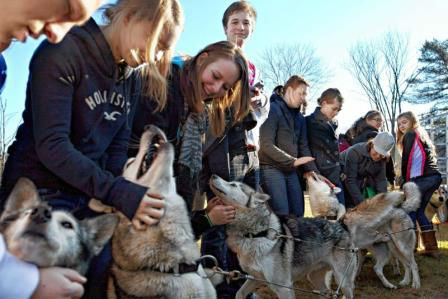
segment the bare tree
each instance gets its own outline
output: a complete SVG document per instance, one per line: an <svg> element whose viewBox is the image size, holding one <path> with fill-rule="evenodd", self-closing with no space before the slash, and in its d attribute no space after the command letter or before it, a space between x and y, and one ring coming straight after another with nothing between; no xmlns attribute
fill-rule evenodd
<svg viewBox="0 0 448 299"><path fill-rule="evenodd" d="M313 88L313 90L318 90L321 85L326 82L331 74L322 63L320 58L316 56L315 49L309 46L301 44L288 45L286 44L280 44L265 49L262 53L258 64L262 72L266 85L272 88L278 85L282 85L293 75L301 75L308 81Z"/></svg>
<svg viewBox="0 0 448 299"><path fill-rule="evenodd" d="M350 49L348 69L352 75L357 81L370 102L371 106L381 112L386 120L386 129L395 135L395 119L402 109L402 104L410 83L417 74L417 71L409 66L408 59L408 39L405 37L396 33L387 33L382 39L376 42L358 42L355 46Z"/></svg>
<svg viewBox="0 0 448 299"><path fill-rule="evenodd" d="M7 100L4 98L0 96L0 176L2 174L7 157L7 148L11 142L12 141L12 137L11 136L7 136L7 126L12 116L7 114Z"/></svg>

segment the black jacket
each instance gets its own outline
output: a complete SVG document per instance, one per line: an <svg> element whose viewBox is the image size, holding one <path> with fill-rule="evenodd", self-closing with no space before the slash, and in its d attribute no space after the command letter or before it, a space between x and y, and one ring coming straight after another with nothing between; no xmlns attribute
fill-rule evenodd
<svg viewBox="0 0 448 299"><path fill-rule="evenodd" d="M60 44L54 44L44 41L35 52L30 64L30 74L27 87L25 110L23 114L23 123L19 128L14 142L9 149L9 158L3 175L2 194L7 194L21 175L30 178L38 188L48 188L98 199L109 205L115 206L127 216L132 218L147 188L132 183L119 176L127 159L127 149L130 132L131 123L141 86L141 82L138 73L129 68L120 70L116 63L109 45L97 24L92 18L85 26L73 28Z"/></svg>
<svg viewBox="0 0 448 299"><path fill-rule="evenodd" d="M365 199L362 194L362 190L366 185L369 180L369 186L374 188L376 193L387 192L386 167L386 161L383 159L379 161L373 161L370 156L367 143L359 143L352 146L340 155L341 164L343 165L343 172L346 176L345 181L345 185L350 197L356 204Z"/></svg>
<svg viewBox="0 0 448 299"><path fill-rule="evenodd" d="M283 98L271 103L269 115L267 119L260 128L260 145L259 156L260 164L273 166L285 172L290 172L296 169L293 165L296 158L306 156L312 156L308 145L307 132L307 128L305 119L298 109L289 109ZM311 171L318 171L313 161L302 166L304 172Z"/></svg>
<svg viewBox="0 0 448 299"><path fill-rule="evenodd" d="M438 170L437 161L428 143L427 143L421 138L417 138L417 135L415 131L411 131L406 133L403 137L402 169L402 175L405 181L409 181L412 177L422 177L441 174ZM417 152L417 147L422 150L423 156L421 160L416 157L414 158L412 154L413 152ZM414 174L411 170L414 165ZM414 143L416 147L414 150Z"/></svg>
<svg viewBox="0 0 448 299"><path fill-rule="evenodd" d="M327 178L334 184L340 184L340 177L341 171L339 158L338 137L336 133L337 123L328 121L326 117L322 113L318 106L313 113L305 118L307 127L308 139L308 144L312 155L315 159L315 163L320 173Z"/></svg>
<svg viewBox="0 0 448 299"><path fill-rule="evenodd" d="M366 126L363 131L353 138L352 143L352 145L354 145L361 142L366 142L373 138L378 134L378 130L373 127L369 126Z"/></svg>

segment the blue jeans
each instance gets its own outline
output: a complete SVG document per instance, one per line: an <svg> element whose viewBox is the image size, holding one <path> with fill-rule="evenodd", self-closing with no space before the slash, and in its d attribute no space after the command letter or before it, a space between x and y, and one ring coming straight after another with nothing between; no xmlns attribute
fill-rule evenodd
<svg viewBox="0 0 448 299"><path fill-rule="evenodd" d="M108 277L108 269L112 261L111 244L110 240L104 247L100 254L94 257L90 263L89 269L86 275L87 282L84 286L85 288L85 292L82 298L106 298L107 283ZM56 210L65 210L71 212L77 219L81 220L87 218L91 218L102 214L95 212L88 207L89 198L82 195L75 195L62 192L58 190L48 189L39 189L38 191L41 199L48 202L51 207Z"/></svg>
<svg viewBox="0 0 448 299"><path fill-rule="evenodd" d="M422 231L432 230L433 226L431 221L427 219L424 212L426 207L430 200L434 192L438 189L440 185L442 180L441 175L433 175L426 177L417 177L410 180L416 183L421 193L421 201L420 206L416 212L412 212L409 214L414 223L414 227L417 221Z"/></svg>
<svg viewBox="0 0 448 299"><path fill-rule="evenodd" d="M261 165L261 178L263 190L271 196L270 204L275 214L280 215L286 215L293 214L299 217L304 217L304 197L297 173L294 171L286 173L274 167L266 165Z"/></svg>

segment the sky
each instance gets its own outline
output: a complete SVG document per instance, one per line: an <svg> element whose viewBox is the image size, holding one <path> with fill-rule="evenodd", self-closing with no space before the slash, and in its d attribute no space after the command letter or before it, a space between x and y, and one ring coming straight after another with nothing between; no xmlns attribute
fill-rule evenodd
<svg viewBox="0 0 448 299"><path fill-rule="evenodd" d="M439 39L444 40L448 38L448 0L296 0L252 0L251 2L257 11L258 17L254 33L244 48L247 57L256 64L265 48L280 44L294 44L298 43L310 46L316 50L316 55L333 75L323 88L337 87L346 99L343 108L338 117L341 132L345 131L357 118L363 116L371 107L366 97L355 80L344 66L348 63L348 50L359 41L371 41L380 39L386 32L396 32L409 38L410 63L416 64L419 55L419 51L425 40ZM180 0L185 16L185 26L176 48L177 52L193 55L210 43L225 39L221 21L223 13L234 0ZM13 132L19 123L24 106L26 85L28 74L28 64L34 50L43 39L36 40L29 39L25 44L15 43L4 53L8 66L8 77L3 96L8 102L8 114L12 117L8 125L8 132ZM417 113L426 112L431 105L405 105L404 110L410 109ZM316 98L309 98L310 106L308 113L314 110ZM98 12L94 17L100 20ZM309 94L320 94L315 92Z"/></svg>

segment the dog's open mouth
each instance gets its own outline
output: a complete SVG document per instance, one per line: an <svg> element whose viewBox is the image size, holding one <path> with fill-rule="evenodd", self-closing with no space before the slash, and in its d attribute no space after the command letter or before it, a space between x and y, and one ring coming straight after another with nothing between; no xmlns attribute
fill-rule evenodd
<svg viewBox="0 0 448 299"><path fill-rule="evenodd" d="M156 158L159 152L160 146L162 144L165 142L162 137L161 137L157 135L152 138L150 146L149 146L144 159L143 164L142 162L141 173L138 175L143 175L150 167L152 163Z"/></svg>
<svg viewBox="0 0 448 299"><path fill-rule="evenodd" d="M154 126L149 126L148 130L154 135L146 142L149 142L149 146L148 146L137 177L139 178L147 172L158 155L162 144L168 142L166 137L162 131L158 128Z"/></svg>

